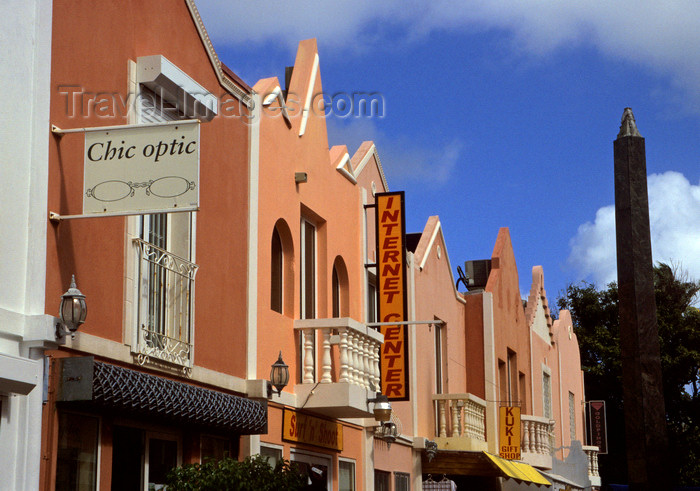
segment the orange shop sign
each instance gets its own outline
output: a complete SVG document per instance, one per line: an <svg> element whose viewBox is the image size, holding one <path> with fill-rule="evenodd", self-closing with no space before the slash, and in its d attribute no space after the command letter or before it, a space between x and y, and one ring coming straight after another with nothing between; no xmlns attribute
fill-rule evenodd
<svg viewBox="0 0 700 491"><path fill-rule="evenodd" d="M499 457L510 460L520 460L521 456L521 411L520 407L504 406L499 408L499 425L500 429L499 450Z"/></svg>
<svg viewBox="0 0 700 491"><path fill-rule="evenodd" d="M283 431L282 439L286 441L303 443L328 448L340 451L343 449L343 429L342 424L311 416L284 408Z"/></svg>
<svg viewBox="0 0 700 491"><path fill-rule="evenodd" d="M394 192L392 193L380 193L376 195L377 257L378 304L379 318L381 323L406 321L407 304L406 297L405 240L404 192ZM381 326L381 332L384 336L384 342L381 347L380 358L381 383L382 391L391 401L409 400L408 353L407 326L398 324Z"/></svg>

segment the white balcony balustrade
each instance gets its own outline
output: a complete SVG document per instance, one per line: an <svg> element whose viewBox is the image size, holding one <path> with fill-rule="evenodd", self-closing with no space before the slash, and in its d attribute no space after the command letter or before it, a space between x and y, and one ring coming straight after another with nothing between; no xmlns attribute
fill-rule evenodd
<svg viewBox="0 0 700 491"><path fill-rule="evenodd" d="M179 366L188 374L191 367L193 330L193 299L194 281L198 266L193 263L136 237L133 241L138 261L137 291L137 317L138 321L137 360L140 364L158 360Z"/></svg>
<svg viewBox="0 0 700 491"><path fill-rule="evenodd" d="M486 450L486 402L473 394L464 393L460 394L437 394L433 395L437 416L437 427L435 431L436 438L439 448L455 450Z"/></svg>
<svg viewBox="0 0 700 491"><path fill-rule="evenodd" d="M316 383L315 374L319 373L318 382L324 384L336 382L354 384L366 389L379 390L379 350L384 337L377 331L349 318L333 318L331 319L307 319L295 321L295 329L301 331L303 351L302 363L303 373L302 383L307 384ZM321 354L319 371L314 356L318 331L321 336ZM333 367L334 351L337 351L339 366L337 381L333 379Z"/></svg>
<svg viewBox="0 0 700 491"><path fill-rule="evenodd" d="M350 318L329 318L325 319L296 319L294 326L301 336L301 355L300 359L302 379L295 389L298 396L314 390L314 396L309 398L305 407L332 417L368 417L367 395L373 396L380 391L379 354L383 336L378 331ZM320 350L317 351L317 343L320 337Z"/></svg>
<svg viewBox="0 0 700 491"><path fill-rule="evenodd" d="M553 443L554 435L554 421L547 418L539 417L528 415L521 415L521 452L523 460L527 463L541 468L552 469L552 464Z"/></svg>
<svg viewBox="0 0 700 491"><path fill-rule="evenodd" d="M582 446L583 450L586 454L588 458L588 476L590 481L593 486L600 486L601 482L598 465L598 459L599 447L595 446Z"/></svg>

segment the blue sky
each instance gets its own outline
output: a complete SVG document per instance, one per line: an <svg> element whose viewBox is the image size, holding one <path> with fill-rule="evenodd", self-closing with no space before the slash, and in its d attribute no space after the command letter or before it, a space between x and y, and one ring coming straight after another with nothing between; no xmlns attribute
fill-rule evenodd
<svg viewBox="0 0 700 491"><path fill-rule="evenodd" d="M385 117L332 117L328 120L330 145L347 144L352 154L363 140L375 141L391 189L406 191L407 232L421 231L430 215L440 215L453 268L470 259L490 258L499 227L510 227L523 295L529 290L532 266L542 265L551 304L568 283L586 280L602 286L616 278L614 216L613 146L624 107L632 107L646 144L654 259L678 264L700 280L700 3L694 0L660 3L648 1L586 2L579 4L538 0L504 1L392 1L219 2L198 0L198 6L219 57L251 86L259 79L274 76L284 80L284 67L292 65L299 40L317 38L324 93L379 92L384 98Z"/></svg>

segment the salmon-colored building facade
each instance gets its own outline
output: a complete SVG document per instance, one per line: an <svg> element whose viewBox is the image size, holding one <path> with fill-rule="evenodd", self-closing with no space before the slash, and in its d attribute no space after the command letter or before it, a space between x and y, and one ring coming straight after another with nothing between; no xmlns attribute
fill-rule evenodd
<svg viewBox="0 0 700 491"><path fill-rule="evenodd" d="M53 1L50 119L55 129L49 150L48 210L64 217L81 216L83 203L91 194L108 206L118 198L124 201L158 193L152 181L132 181L126 177L117 184L131 192L111 195L96 186L87 194L83 186L86 156L103 163L120 158L124 135L115 131L127 125L162 125L152 144L177 134L178 121L198 119L198 139L191 143L198 148L199 181L186 184L200 191L197 212L96 217L47 221L46 304L50 313L75 276L77 286L88 299L89 316L73 339L69 334L59 340L57 349L46 352L50 368L48 397L43 413L41 489L147 489L165 484L165 475L171 466L239 453L239 434L266 432L266 404L248 397L246 354L248 310L249 184L252 90L217 60L193 2L150 2L147 9L159 15L140 15L144 6L137 2L73 2ZM69 130L93 127L107 128L103 142L91 145L86 155L87 136L96 132ZM166 166L168 155L179 153L175 142L159 160Z"/></svg>
<svg viewBox="0 0 700 491"><path fill-rule="evenodd" d="M40 489L160 490L171 467L230 455L240 459L260 453L272 462L292 459L329 490L514 489L596 489L596 447L585 447L585 396L577 343L568 311L553 319L547 303L542 270L535 266L528 301L521 300L517 267L508 229L501 229L480 276L456 278L438 216L429 217L422 232L403 234L403 282L380 282L379 262L388 241L378 242L377 200L391 193L376 144L368 140L355 150L340 145L329 148L318 45L315 40L302 40L285 80L267 77L249 86L219 61L193 0L156 0L147 7L159 16L138 15L144 5L133 3L53 1L50 122L55 128L49 141L46 240L46 314L51 315L74 275L76 287L86 296L90 314L74 335L65 333L45 353L48 391L42 408ZM129 138L152 130L164 145L161 168L196 147L197 177L111 178L90 188L84 167L130 156ZM520 408L517 467L501 456L500 407ZM389 284L405 302L405 317L396 323L382 322L382 295ZM386 390L381 367L387 356L401 356L403 397ZM270 370L279 357L289 366L289 380L279 391L271 390ZM114 203L142 199L167 207L110 213ZM158 178L181 184L178 193L160 191ZM84 213L83 204L101 198L105 211ZM387 350L388 326L406 333ZM145 155L162 158L156 140L143 147ZM391 416L380 418L383 394L391 399ZM183 211L179 195L194 196ZM196 128L190 142L184 128ZM95 18L110 21L95 28Z"/></svg>

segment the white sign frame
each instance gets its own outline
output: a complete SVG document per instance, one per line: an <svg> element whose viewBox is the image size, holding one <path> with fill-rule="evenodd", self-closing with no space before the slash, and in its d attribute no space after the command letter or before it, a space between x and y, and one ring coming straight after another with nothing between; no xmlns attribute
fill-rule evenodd
<svg viewBox="0 0 700 491"><path fill-rule="evenodd" d="M194 211L199 210L199 185L200 141L199 119L161 123L73 129L69 130L54 129L54 133L85 132L83 200L83 215L70 217L113 216L154 213Z"/></svg>

